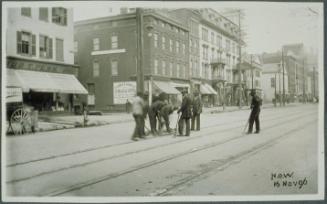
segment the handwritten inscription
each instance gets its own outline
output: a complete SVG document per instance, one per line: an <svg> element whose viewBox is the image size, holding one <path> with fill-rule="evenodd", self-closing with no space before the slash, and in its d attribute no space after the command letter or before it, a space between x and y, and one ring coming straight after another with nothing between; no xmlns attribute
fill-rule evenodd
<svg viewBox="0 0 327 204"><path fill-rule="evenodd" d="M302 179L298 179L294 178L294 172L285 172L283 173L271 173L271 181L273 181L273 187L277 188L284 187L293 187L301 189L304 186L308 184L307 178L305 177Z"/></svg>

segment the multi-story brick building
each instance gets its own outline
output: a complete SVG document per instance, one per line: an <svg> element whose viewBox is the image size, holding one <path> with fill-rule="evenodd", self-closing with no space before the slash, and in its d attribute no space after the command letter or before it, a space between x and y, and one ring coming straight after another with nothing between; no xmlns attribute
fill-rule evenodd
<svg viewBox="0 0 327 204"><path fill-rule="evenodd" d="M12 87L20 87L23 93L23 102L33 106L41 111L46 111L61 110L72 111L74 99L80 94L87 94L86 90L79 82L76 77L78 73L79 66L74 65L73 40L73 10L60 7L54 7L50 8L46 7L39 8L21 7L7 8L6 46L7 64L7 91Z"/></svg>
<svg viewBox="0 0 327 204"><path fill-rule="evenodd" d="M136 30L137 22L135 12L113 16L82 21L75 23L75 44L78 49L76 56L77 62L80 66L80 79L84 85L88 87L89 92L88 103L96 109L109 110L125 107L126 101L131 99L136 93L136 85L137 35ZM157 94L163 91L169 95L172 102L176 102L177 96L181 94L178 90L186 89L190 91L189 78L189 30L182 24L170 18L162 12L153 10L145 10L143 14L143 36L144 48L143 53L144 57L143 61L144 83L145 90L148 95L149 93Z"/></svg>

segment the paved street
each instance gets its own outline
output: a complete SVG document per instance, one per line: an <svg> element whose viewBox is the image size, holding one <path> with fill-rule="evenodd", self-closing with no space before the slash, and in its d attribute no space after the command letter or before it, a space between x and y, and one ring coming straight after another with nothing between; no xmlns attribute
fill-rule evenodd
<svg viewBox="0 0 327 204"><path fill-rule="evenodd" d="M146 139L135 142L129 139L135 126L133 122L118 123L95 127L70 129L47 132L24 136L7 137L6 143L7 153L7 195L18 196L158 196L181 195L249 195L290 194L304 194L317 193L317 144L318 106L310 104L285 107L263 109L261 115L262 133L247 135L242 133L249 114L249 110L212 114L208 113L202 114L202 129L198 132L191 132L191 137L176 137L172 135L157 137L150 136ZM172 118L172 126L176 125L176 113Z"/></svg>

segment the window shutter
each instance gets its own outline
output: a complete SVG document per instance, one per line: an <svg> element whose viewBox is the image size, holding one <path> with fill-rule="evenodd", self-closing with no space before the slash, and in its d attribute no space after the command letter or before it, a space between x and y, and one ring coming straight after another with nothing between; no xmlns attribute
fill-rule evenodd
<svg viewBox="0 0 327 204"><path fill-rule="evenodd" d="M53 56L53 43L52 38L48 38L48 42L49 44L48 49L49 47L48 56L51 60Z"/></svg>
<svg viewBox="0 0 327 204"><path fill-rule="evenodd" d="M17 31L17 52L19 55L22 51L22 39L21 32L19 31Z"/></svg>
<svg viewBox="0 0 327 204"><path fill-rule="evenodd" d="M32 45L31 43L32 47L31 45L32 51L32 55L35 56L36 56L36 36L34 35L32 35Z"/></svg>

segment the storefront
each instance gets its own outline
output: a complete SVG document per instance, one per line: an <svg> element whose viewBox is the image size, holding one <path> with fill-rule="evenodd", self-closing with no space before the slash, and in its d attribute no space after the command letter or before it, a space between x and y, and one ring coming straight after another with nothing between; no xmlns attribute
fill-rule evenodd
<svg viewBox="0 0 327 204"><path fill-rule="evenodd" d="M214 106L214 102L216 95L217 97L217 92L208 84L206 83L204 83L200 85L200 92L202 97L202 101L205 107L212 107Z"/></svg>
<svg viewBox="0 0 327 204"><path fill-rule="evenodd" d="M25 104L33 106L36 109L41 112L46 111L60 111L73 112L74 98L78 95L82 94L84 95L88 93L86 89L82 86L75 76L71 74L67 74L44 72L24 70L14 69L7 69L7 84L14 83L22 89L23 95L23 101Z"/></svg>
<svg viewBox="0 0 327 204"><path fill-rule="evenodd" d="M153 81L145 81L144 86L146 95L149 96L149 93L152 93L152 98L157 97L162 93L165 93L167 97L167 101L175 106L177 106L180 104L181 100L179 99L181 95L181 92L174 87L172 83L173 82L167 81L151 80Z"/></svg>

